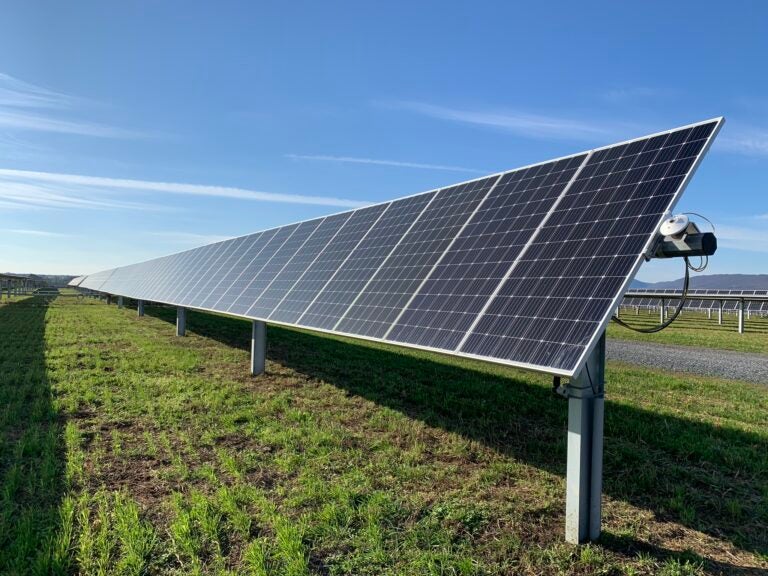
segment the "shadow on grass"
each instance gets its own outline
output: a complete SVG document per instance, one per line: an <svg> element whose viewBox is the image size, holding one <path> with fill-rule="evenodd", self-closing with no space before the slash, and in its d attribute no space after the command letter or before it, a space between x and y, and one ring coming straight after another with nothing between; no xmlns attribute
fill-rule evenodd
<svg viewBox="0 0 768 576"><path fill-rule="evenodd" d="M270 326L268 330L268 356L271 360L422 421L482 443L517 460L560 475L565 476L567 405L551 394L546 376L527 375L524 381L518 372L496 367L489 369L482 362L463 362L396 348L384 349L376 345ZM609 401L606 407L604 492L611 497L654 512L659 520L672 520L718 538L727 539L743 550L768 555L768 440L755 434L662 414ZM250 331L246 321L190 311L187 330L245 350L250 346ZM603 539L626 552L647 549L647 545L608 534ZM170 322L176 321L174 308L148 307L146 313ZM759 574L725 564L720 567L733 574ZM663 558L674 554L660 549L655 551ZM608 370L609 396L612 371Z"/></svg>
<svg viewBox="0 0 768 576"><path fill-rule="evenodd" d="M47 554L51 549L47 546L61 525L59 509L64 489L64 468L65 456L61 425L52 403L52 393L46 376L44 332L49 300L43 297L32 297L0 305L0 574L48 573L64 570L56 564L59 559Z"/></svg>

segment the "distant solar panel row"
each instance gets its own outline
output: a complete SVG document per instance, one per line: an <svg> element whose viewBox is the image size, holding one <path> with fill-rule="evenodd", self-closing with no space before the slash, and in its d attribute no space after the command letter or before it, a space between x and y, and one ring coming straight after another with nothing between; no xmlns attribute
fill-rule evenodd
<svg viewBox="0 0 768 576"><path fill-rule="evenodd" d="M719 290L693 289L688 291L688 298L684 306L685 310L696 310L719 309L721 302L717 300L717 296L744 298L744 309L753 312L768 312L768 290ZM670 298L664 302L668 306L677 306L676 298L681 294L680 290L674 289L632 289L631 294L638 296L626 297L622 300L622 306L646 308L658 308L662 303L658 295L663 294L669 294ZM734 299L723 300L723 309L727 311L734 311L739 309L739 301ZM654 294L654 297L641 297L644 293ZM750 297L761 299L759 300L750 300Z"/></svg>
<svg viewBox="0 0 768 576"><path fill-rule="evenodd" d="M666 211L671 209L720 126L718 119L385 203L260 232L141 263L92 274L80 284L84 288L146 300L227 313L246 317L487 359L564 375L573 375L595 342L640 262Z"/></svg>

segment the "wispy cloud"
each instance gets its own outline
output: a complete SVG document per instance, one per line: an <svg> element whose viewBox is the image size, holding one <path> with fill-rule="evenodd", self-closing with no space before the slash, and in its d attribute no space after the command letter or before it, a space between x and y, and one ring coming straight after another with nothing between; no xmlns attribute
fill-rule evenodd
<svg viewBox="0 0 768 576"><path fill-rule="evenodd" d="M102 210L118 210L165 211L173 211L170 207L144 202L123 201L109 197L109 191L103 190L92 191L75 186L53 185L31 181L27 182L0 177L0 204L7 209L22 210L79 209Z"/></svg>
<svg viewBox="0 0 768 576"><path fill-rule="evenodd" d="M716 146L724 150L744 155L763 157L768 156L768 130L764 130L757 128L735 128L716 140Z"/></svg>
<svg viewBox="0 0 768 576"><path fill-rule="evenodd" d="M98 206L106 201L99 199L93 199L94 194L124 191L143 192L151 192L165 194L214 197L263 202L329 206L351 208L367 205L369 203L353 200L333 197L265 192L234 187L216 186L128 179L8 169L0 169L0 199L23 202L26 193L31 191L31 204L38 200L54 207L59 200L65 203L82 202L83 207L117 207L114 200L107 200L105 206ZM54 191L58 186L65 186L69 193L66 198L59 198L60 194Z"/></svg>
<svg viewBox="0 0 768 576"><path fill-rule="evenodd" d="M146 232L145 234L152 237L159 238L171 243L187 245L200 245L209 244L231 239L232 236L209 234L201 234L184 232L168 231L157 231L155 232Z"/></svg>
<svg viewBox="0 0 768 576"><path fill-rule="evenodd" d="M0 73L0 106L28 108L65 108L73 106L84 101L73 96L51 90L25 82L7 74Z"/></svg>
<svg viewBox="0 0 768 576"><path fill-rule="evenodd" d="M453 122L497 128L527 137L553 139L584 140L588 141L603 140L616 134L618 127L601 123L588 122L564 117L534 114L518 110L500 109L487 109L481 110L459 109L419 102L399 101L378 104L383 107L406 111L425 116Z"/></svg>
<svg viewBox="0 0 768 576"><path fill-rule="evenodd" d="M70 237L73 235L61 233L43 230L29 229L3 229L3 233L31 236L51 238L58 237Z"/></svg>
<svg viewBox="0 0 768 576"><path fill-rule="evenodd" d="M601 99L607 102L614 103L625 103L630 101L656 99L670 95L669 91L656 88L641 86L636 86L632 87L618 87L610 89L601 95Z"/></svg>
<svg viewBox="0 0 768 576"><path fill-rule="evenodd" d="M768 253L768 226L763 228L726 226L718 225L717 230L718 243L720 247L736 249L744 251Z"/></svg>
<svg viewBox="0 0 768 576"><path fill-rule="evenodd" d="M73 110L87 103L87 100L31 84L0 72L0 128L10 131L21 132L43 132L105 138L119 138L124 139L149 137L147 133L71 118Z"/></svg>
<svg viewBox="0 0 768 576"><path fill-rule="evenodd" d="M361 164L396 167L458 172L475 173L484 174L489 171L450 165L409 162L392 160L366 158L342 156L322 155L286 154L286 158L298 160L323 161L328 162Z"/></svg>
<svg viewBox="0 0 768 576"><path fill-rule="evenodd" d="M0 128L78 135L105 138L139 138L148 137L145 133L117 128L101 124L85 122L62 120L44 116L14 111L4 111L0 109Z"/></svg>

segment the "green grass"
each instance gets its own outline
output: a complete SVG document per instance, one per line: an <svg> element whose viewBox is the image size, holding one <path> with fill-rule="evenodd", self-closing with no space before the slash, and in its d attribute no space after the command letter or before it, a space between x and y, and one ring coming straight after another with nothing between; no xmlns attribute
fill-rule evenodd
<svg viewBox="0 0 768 576"><path fill-rule="evenodd" d="M643 334L632 331L613 322L609 324L608 335L613 338L671 344L768 354L768 318L751 317L748 321L745 314L745 334L739 334L737 314L733 313L723 315L723 325L718 325L716 311L712 312L712 319L708 319L706 312L693 312L685 311L669 327L655 334ZM632 326L647 328L659 324L659 312L640 310L638 316L632 311L623 311L620 318Z"/></svg>
<svg viewBox="0 0 768 576"><path fill-rule="evenodd" d="M484 363L269 327L268 374L254 378L247 376L249 325L242 321L191 312L186 339L173 336L174 310L149 307L147 317L98 302L62 297L49 304L37 298L15 299L0 306L0 574L235 574L262 575L349 574L758 574L768 569L768 389L693 376L670 376L634 367L609 364L607 377L604 532L601 542L579 548L563 543L566 403L550 394L548 378Z"/></svg>

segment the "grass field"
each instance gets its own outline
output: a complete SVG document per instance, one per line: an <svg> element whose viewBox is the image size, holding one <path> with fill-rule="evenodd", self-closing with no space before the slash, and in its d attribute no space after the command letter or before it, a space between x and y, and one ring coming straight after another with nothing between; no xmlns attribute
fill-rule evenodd
<svg viewBox="0 0 768 576"><path fill-rule="evenodd" d="M49 304L37 297L3 301L0 312L0 574L360 574L661 574L666 576L714 573L755 576L768 571L768 388L692 376L672 376L610 363L607 375L604 534L599 544L577 547L563 543L566 403L552 395L548 378L481 363L269 326L267 375L247 376L249 325L242 321L190 312L187 338L174 337L172 309L148 308L146 317L95 301L61 297Z"/></svg>
<svg viewBox="0 0 768 576"><path fill-rule="evenodd" d="M738 319L735 313L723 314L723 325L718 325L716 312L713 312L712 319L708 319L705 312L684 311L673 324L661 332L653 334L645 334L634 332L611 321L608 330L609 337L672 344L676 344L747 352L768 353L768 318L753 317L745 321L745 334L738 334ZM621 319L632 326L651 327L659 324L659 314L657 310L650 314L642 309L638 316L631 311L622 312Z"/></svg>

